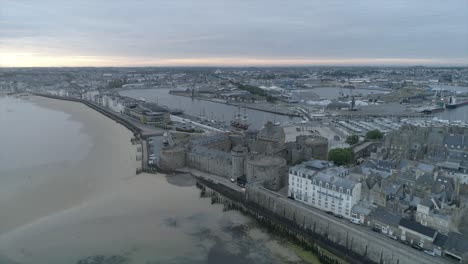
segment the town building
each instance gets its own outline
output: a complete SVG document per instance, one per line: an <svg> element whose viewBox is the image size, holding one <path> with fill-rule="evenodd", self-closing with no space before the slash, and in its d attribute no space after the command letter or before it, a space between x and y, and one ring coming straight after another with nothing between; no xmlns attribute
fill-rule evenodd
<svg viewBox="0 0 468 264"><path fill-rule="evenodd" d="M323 161L309 161L289 168L289 181L288 196L309 205L324 211L329 211L346 218L351 219L351 209L355 204L359 202L361 194L361 183L345 178L350 172L345 168L332 166L329 162Z"/></svg>

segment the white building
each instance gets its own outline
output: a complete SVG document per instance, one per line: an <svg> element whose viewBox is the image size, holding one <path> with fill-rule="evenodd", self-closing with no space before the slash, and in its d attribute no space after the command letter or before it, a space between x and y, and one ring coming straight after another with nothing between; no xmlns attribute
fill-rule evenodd
<svg viewBox="0 0 468 264"><path fill-rule="evenodd" d="M293 198L298 201L328 212L332 212L336 215L340 215L351 220L351 208L359 202L361 194L361 183L345 178L349 173L348 169L341 167L335 167L325 166L319 169L313 166L307 166L312 162L307 162L294 166L289 169L289 181L288 196Z"/></svg>
<svg viewBox="0 0 468 264"><path fill-rule="evenodd" d="M95 90L91 90L93 91L87 91L86 93L82 94L82 99L94 102L96 102L97 98L99 95L100 94L99 91Z"/></svg>

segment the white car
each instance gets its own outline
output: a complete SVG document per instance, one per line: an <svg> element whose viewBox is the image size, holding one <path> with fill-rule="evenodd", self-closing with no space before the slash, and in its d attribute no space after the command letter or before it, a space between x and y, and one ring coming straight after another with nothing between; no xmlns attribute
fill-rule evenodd
<svg viewBox="0 0 468 264"><path fill-rule="evenodd" d="M361 223L360 219L355 218L351 218L353 219L350 219L350 222L355 224L360 225Z"/></svg>
<svg viewBox="0 0 468 264"><path fill-rule="evenodd" d="M433 251L425 250L424 249L424 253L425 253L431 256L436 256L436 255Z"/></svg>

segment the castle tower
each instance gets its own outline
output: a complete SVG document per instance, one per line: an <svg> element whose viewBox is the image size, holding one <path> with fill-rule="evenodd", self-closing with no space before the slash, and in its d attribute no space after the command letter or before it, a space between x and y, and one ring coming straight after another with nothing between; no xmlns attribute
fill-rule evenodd
<svg viewBox="0 0 468 264"><path fill-rule="evenodd" d="M232 158L232 164L231 177L235 179L236 179L241 176L244 175L244 161L247 154L247 151L245 147L238 145L233 148L231 152Z"/></svg>

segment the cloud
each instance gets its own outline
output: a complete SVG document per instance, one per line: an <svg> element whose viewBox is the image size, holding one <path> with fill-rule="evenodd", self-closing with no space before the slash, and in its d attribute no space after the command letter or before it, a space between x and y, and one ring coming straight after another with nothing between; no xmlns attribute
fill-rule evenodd
<svg viewBox="0 0 468 264"><path fill-rule="evenodd" d="M338 1L297 0L293 1L267 0L251 1L205 0L109 1L69 1L47 0L42 1L0 0L0 47L3 53L33 53L43 57L57 57L90 56L110 58L121 58L151 61L229 58L281 60L308 60L339 59L348 60L357 58L392 59L398 58L431 61L438 60L468 63L468 2L464 0L441 1L437 0L389 1L378 0Z"/></svg>

